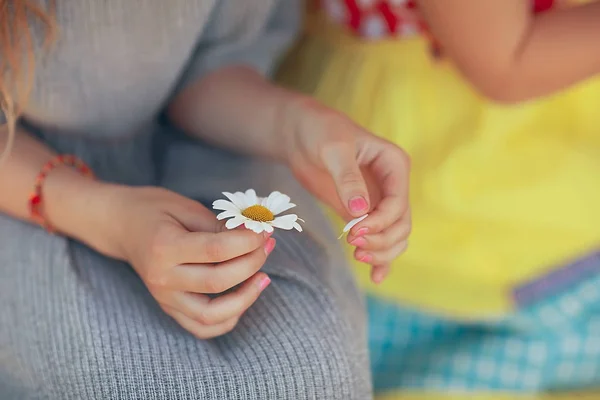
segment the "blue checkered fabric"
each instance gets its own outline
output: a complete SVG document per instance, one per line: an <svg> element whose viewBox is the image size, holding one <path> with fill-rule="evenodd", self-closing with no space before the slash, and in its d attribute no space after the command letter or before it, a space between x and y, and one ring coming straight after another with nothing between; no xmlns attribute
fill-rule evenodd
<svg viewBox="0 0 600 400"><path fill-rule="evenodd" d="M528 306L498 321L481 323L463 323L429 315L372 297L368 299L371 359L375 389L380 392L395 389L458 391L510 391L531 393L579 389L600 388L600 272L566 290Z"/></svg>

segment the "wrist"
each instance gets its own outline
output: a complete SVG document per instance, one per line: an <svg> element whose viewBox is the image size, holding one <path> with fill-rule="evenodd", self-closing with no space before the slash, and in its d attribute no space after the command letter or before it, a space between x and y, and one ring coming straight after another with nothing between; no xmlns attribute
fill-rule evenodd
<svg viewBox="0 0 600 400"><path fill-rule="evenodd" d="M296 156L306 147L304 144L307 138L302 138L301 132L306 131L301 127L308 122L307 119L310 119L313 111L318 109L319 105L317 101L307 96L295 94L289 97L287 101L281 103L279 115L279 120L277 125L281 136L280 145L277 155L283 163L289 166Z"/></svg>
<svg viewBox="0 0 600 400"><path fill-rule="evenodd" d="M61 166L48 175L44 184L44 212L49 223L60 233L82 242L108 256L119 259L121 253L115 230L119 225L114 223L119 219L117 208L113 206L119 202L115 197L120 190L120 186L91 179L66 166Z"/></svg>

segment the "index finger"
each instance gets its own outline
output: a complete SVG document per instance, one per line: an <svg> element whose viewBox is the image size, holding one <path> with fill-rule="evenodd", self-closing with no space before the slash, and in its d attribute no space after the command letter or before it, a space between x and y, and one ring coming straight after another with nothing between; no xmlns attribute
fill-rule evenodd
<svg viewBox="0 0 600 400"><path fill-rule="evenodd" d="M214 233L202 232L189 232L182 235L176 240L173 246L173 258L174 264L203 264L224 262L244 255L252 252L265 244L267 238L267 234L257 234L249 230L244 230L237 229Z"/></svg>
<svg viewBox="0 0 600 400"><path fill-rule="evenodd" d="M365 221L358 224L352 229L353 235L362 228L369 228L369 232L378 232L388 227L401 218L406 214L409 207L409 183L410 163L408 155L400 148L390 143L384 143L372 160L369 164L369 168L377 181L382 196L381 200L369 214L369 216Z"/></svg>

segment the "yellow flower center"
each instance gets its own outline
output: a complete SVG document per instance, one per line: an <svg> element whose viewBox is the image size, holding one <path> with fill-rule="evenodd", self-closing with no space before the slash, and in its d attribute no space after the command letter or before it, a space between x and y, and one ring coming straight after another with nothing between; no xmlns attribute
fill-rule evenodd
<svg viewBox="0 0 600 400"><path fill-rule="evenodd" d="M260 222L269 222L274 220L274 214L267 208L261 205L254 205L247 208L242 211L242 215L252 220Z"/></svg>

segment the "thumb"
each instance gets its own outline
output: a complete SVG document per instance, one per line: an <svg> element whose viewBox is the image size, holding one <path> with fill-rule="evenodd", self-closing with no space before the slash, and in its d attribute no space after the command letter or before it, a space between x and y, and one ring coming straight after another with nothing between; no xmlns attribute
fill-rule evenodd
<svg viewBox="0 0 600 400"><path fill-rule="evenodd" d="M356 157L356 153L353 146L336 146L323 154L325 166L334 181L340 199L346 210L351 216L356 217L364 215L369 209L369 196L366 184L359 167Z"/></svg>

